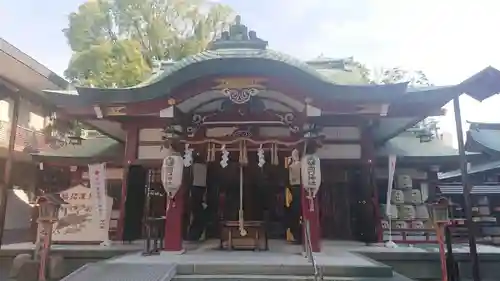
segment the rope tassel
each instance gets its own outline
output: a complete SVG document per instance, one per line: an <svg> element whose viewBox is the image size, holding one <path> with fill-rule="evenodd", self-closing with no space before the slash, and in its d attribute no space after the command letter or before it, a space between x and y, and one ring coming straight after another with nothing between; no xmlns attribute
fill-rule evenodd
<svg viewBox="0 0 500 281"><path fill-rule="evenodd" d="M206 162L208 163L211 162L211 148L212 144L210 143L208 143L207 150Z"/></svg>

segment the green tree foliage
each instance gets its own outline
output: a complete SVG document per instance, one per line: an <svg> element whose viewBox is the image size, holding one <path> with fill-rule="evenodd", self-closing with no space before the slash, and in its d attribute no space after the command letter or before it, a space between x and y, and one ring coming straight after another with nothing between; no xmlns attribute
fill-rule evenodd
<svg viewBox="0 0 500 281"><path fill-rule="evenodd" d="M233 17L233 11L226 5L216 4L201 0L105 0L97 1L88 1L80 6L76 12L69 15L69 27L64 29L64 33L73 52L73 56L65 73L66 78L80 85L100 87L127 87L137 84L148 76L155 60L177 60L204 50L208 44L224 29L229 25Z"/></svg>
<svg viewBox="0 0 500 281"><path fill-rule="evenodd" d="M414 87L431 86L433 85L423 71L419 70L413 71L399 67L385 68L386 67L370 69L365 65L359 62L355 62L355 65L359 70L365 80L372 84L390 84L408 82L409 87ZM413 132L418 136L429 136L431 139L439 136L440 134L439 119L434 117L428 117L418 123L409 130Z"/></svg>
<svg viewBox="0 0 500 281"><path fill-rule="evenodd" d="M150 67L146 62L141 52L140 44L136 41L128 39L114 41L107 41L97 45L92 45L88 48L74 54L65 75L76 81L89 86L109 87L128 86L140 83L146 74L150 72Z"/></svg>
<svg viewBox="0 0 500 281"><path fill-rule="evenodd" d="M372 83L381 84L390 84L395 83L408 82L410 87L432 86L432 84L424 72L419 70L413 71L408 70L397 67L391 68L379 68L372 72ZM428 117L417 123L413 128L409 129L420 137L424 136L434 138L439 137L440 133L439 120L433 117Z"/></svg>
<svg viewBox="0 0 500 281"><path fill-rule="evenodd" d="M432 85L424 72L420 70L412 71L397 67L391 68L380 68L372 70L369 74L371 82L375 84L391 84L395 83L408 82L410 87L426 86L430 86Z"/></svg>

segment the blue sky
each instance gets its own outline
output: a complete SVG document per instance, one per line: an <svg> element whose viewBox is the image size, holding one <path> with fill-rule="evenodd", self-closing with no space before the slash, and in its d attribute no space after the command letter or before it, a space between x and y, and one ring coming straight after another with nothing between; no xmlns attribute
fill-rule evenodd
<svg viewBox="0 0 500 281"><path fill-rule="evenodd" d="M321 54L330 57L344 57L351 56L372 66L397 66L423 70L435 84L448 84L457 83L488 65L500 68L500 37L498 36L500 0L404 0L219 0L232 6L242 17L243 22L258 33L259 37L268 40L271 48L305 59L312 58ZM62 74L71 55L61 30L67 26L67 15L76 9L84 0L41 1L37 0L2 0L0 4L0 36L41 62L57 73ZM478 121L500 121L500 116L497 109L500 104L500 98L495 97L480 105L469 98L464 98L463 109L466 119ZM443 127L453 131L451 108L448 116L443 119Z"/></svg>

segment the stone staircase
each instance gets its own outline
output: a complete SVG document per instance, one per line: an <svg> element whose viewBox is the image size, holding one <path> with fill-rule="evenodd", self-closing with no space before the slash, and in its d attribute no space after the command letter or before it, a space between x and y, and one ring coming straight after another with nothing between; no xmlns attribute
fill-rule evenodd
<svg viewBox="0 0 500 281"><path fill-rule="evenodd" d="M315 281L312 276L304 276L282 275L214 275L179 275L181 276L176 276L171 280L176 281ZM383 278L361 277L332 277L326 276L321 280L328 281L412 281L412 280L400 275L396 276L396 275L391 278Z"/></svg>
<svg viewBox="0 0 500 281"><path fill-rule="evenodd" d="M62 281L171 281L175 274L175 265L147 264L137 264L115 263L98 262L85 265L61 280Z"/></svg>
<svg viewBox="0 0 500 281"><path fill-rule="evenodd" d="M220 253L197 255L187 254L183 255L165 254L155 256L143 257L139 254L128 255L84 266L66 277L61 281L86 281L90 280L115 281L221 281L283 281L290 280L297 281L314 280L313 268L303 256L281 256L262 253L224 252ZM412 280L393 272L391 267L352 253L346 253L345 256L318 256L318 264L323 276L322 280L329 281L410 281Z"/></svg>

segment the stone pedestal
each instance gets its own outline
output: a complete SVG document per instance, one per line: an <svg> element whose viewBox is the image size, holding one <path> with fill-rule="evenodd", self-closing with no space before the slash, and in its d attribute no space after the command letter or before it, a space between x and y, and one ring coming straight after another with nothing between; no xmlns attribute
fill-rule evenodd
<svg viewBox="0 0 500 281"><path fill-rule="evenodd" d="M14 258L9 275L9 278L20 281L33 281L38 280L38 274L39 270L40 262L36 260L33 260L31 254L20 254ZM64 257L59 255L49 256L48 264L48 268L47 277L52 280L58 280L65 276Z"/></svg>

